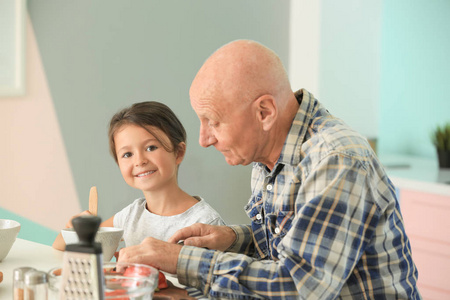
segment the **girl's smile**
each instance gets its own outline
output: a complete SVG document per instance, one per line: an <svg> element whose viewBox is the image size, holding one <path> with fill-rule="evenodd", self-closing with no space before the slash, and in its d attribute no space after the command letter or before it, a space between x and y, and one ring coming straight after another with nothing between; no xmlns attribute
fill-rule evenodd
<svg viewBox="0 0 450 300"><path fill-rule="evenodd" d="M139 178L143 177L147 177L147 176L152 174L156 172L157 171L144 171L146 172L142 172L134 176L137 177L141 177Z"/></svg>

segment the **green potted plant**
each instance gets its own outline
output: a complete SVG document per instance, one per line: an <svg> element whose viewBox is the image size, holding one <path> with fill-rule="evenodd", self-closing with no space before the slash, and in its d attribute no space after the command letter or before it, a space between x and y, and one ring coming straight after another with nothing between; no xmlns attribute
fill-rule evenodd
<svg viewBox="0 0 450 300"><path fill-rule="evenodd" d="M450 168L450 122L445 125L441 126L437 126L432 135L432 140L437 150L439 165L440 168Z"/></svg>

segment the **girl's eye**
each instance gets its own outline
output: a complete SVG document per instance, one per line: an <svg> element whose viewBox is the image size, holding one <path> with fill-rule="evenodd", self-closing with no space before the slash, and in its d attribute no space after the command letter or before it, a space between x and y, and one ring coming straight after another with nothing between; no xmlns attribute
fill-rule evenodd
<svg viewBox="0 0 450 300"><path fill-rule="evenodd" d="M127 158L131 157L132 154L129 152L127 152L122 155L123 158Z"/></svg>
<svg viewBox="0 0 450 300"><path fill-rule="evenodd" d="M149 146L146 148L147 149L145 150L150 152L155 150L159 148L158 147L153 145Z"/></svg>

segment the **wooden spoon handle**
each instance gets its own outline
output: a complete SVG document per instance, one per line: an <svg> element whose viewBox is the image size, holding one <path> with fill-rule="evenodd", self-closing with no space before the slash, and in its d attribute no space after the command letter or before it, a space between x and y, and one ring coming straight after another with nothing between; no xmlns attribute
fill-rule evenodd
<svg viewBox="0 0 450 300"><path fill-rule="evenodd" d="M97 216L98 204L98 198L97 189L94 185L92 188L91 186L89 197L89 212L93 215Z"/></svg>

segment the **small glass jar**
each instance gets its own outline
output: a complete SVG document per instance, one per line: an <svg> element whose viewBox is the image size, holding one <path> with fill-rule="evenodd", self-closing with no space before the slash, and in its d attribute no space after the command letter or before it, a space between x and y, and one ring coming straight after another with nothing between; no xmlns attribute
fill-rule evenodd
<svg viewBox="0 0 450 300"><path fill-rule="evenodd" d="M30 271L34 271L36 269L29 267L20 267L22 268L18 268L14 269L13 274L13 299L16 300L24 300L24 287L25 289L24 282L24 276L26 272Z"/></svg>
<svg viewBox="0 0 450 300"><path fill-rule="evenodd" d="M59 290L61 285L62 279L62 268L60 267L55 267L48 271L49 291L49 299L59 299Z"/></svg>
<svg viewBox="0 0 450 300"><path fill-rule="evenodd" d="M48 273L41 271L30 271L25 273L24 280L25 285L24 296L24 300L48 300Z"/></svg>

